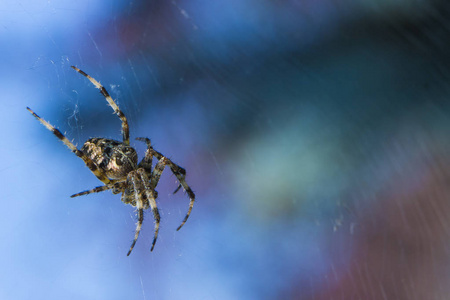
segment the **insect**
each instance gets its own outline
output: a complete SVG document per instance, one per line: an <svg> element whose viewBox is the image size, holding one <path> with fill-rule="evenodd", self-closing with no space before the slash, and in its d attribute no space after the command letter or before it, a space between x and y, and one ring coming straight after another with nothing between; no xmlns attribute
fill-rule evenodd
<svg viewBox="0 0 450 300"><path fill-rule="evenodd" d="M143 222L145 209L151 208L155 221L154 236L151 249L152 252L158 236L160 217L156 202L158 194L155 189L166 166L168 166L178 180L179 184L174 194L182 187L190 198L190 202L188 211L177 231L181 229L187 220L191 213L195 199L195 194L185 181L186 174L185 170L157 151L151 145L150 139L141 137L135 139L146 143L147 147L144 158L138 163L138 156L134 148L130 147L128 120L103 86L92 77L73 65L72 68L85 77L98 89L120 119L122 123L122 142L104 138L92 138L86 141L80 150L71 142L56 128L40 117L27 106L27 110L70 149L75 155L82 159L90 170L104 185L72 195L74 197L111 190L113 194L122 193L121 201L136 208L138 221L136 227L134 239L127 254L130 255L137 241ZM158 161L152 169L152 163L154 157Z"/></svg>

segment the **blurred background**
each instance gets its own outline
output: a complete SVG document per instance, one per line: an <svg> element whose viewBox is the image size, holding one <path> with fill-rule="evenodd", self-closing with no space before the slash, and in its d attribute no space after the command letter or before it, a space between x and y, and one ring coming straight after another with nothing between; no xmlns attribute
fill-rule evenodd
<svg viewBox="0 0 450 300"><path fill-rule="evenodd" d="M53 1L7 0L0 3L1 166L2 193L0 227L0 299L450 299L450 102L450 4L445 0L354 0L302 0L152 1L106 0ZM85 165L25 110L26 105L63 132L80 147L90 137L120 138L120 122L93 84L70 68L74 64L104 84L129 119L132 143L142 158L146 146L133 138L144 136L151 138L154 147L187 170L187 181L198 197L189 220L179 232L175 231L188 209L189 198L182 192L172 196L177 180L167 169L158 185L161 228L154 252L150 252L154 224L151 212L146 212L143 229L132 255L126 256L135 232L135 210L109 191L72 199L68 196L101 184Z"/></svg>

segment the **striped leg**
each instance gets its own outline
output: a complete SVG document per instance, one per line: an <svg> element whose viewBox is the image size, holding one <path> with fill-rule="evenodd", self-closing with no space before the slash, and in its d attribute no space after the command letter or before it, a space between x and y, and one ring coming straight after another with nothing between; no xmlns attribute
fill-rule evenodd
<svg viewBox="0 0 450 300"><path fill-rule="evenodd" d="M149 205L152 210L154 217L155 223L154 238L152 244L151 251L153 251L158 235L160 223L160 215L157 206L156 201L157 195L155 191L151 187L148 182L149 182L149 179L146 174L145 170L141 168L137 170L137 171L144 186L146 194L146 198L148 199Z"/></svg>
<svg viewBox="0 0 450 300"><path fill-rule="evenodd" d="M190 198L190 202L188 211L180 226L177 229L177 231L181 229L189 217L191 213L195 200L195 194L185 181L186 171L182 168L176 165L169 159L165 157L160 153L152 149L149 149L153 154L159 161L155 166L152 173L150 184L153 189L155 188L166 165L170 167L172 171L177 178L180 184L184 189ZM180 187L178 187L174 193L178 191Z"/></svg>
<svg viewBox="0 0 450 300"><path fill-rule="evenodd" d="M130 145L129 136L129 127L128 122L124 114L123 113L106 90L101 84L89 75L75 66L71 66L72 68L90 80L95 86L95 87L99 89L101 93L106 99L108 103L113 109L115 114L121 119L122 123L122 127L123 143L128 146Z"/></svg>
<svg viewBox="0 0 450 300"><path fill-rule="evenodd" d="M128 253L127 254L128 257L131 253L134 247L139 236L139 235L142 225L144 217L143 211L144 209L144 204L142 200L142 195L141 197L142 189L140 183L136 175L135 171L133 171L128 174L127 181L127 185L128 185L132 184L133 186L134 193L137 211L138 220L135 232L135 236Z"/></svg>
<svg viewBox="0 0 450 300"><path fill-rule="evenodd" d="M33 111L27 106L27 110L37 119L49 130L69 148L73 153L79 157L84 161L86 165L97 178L108 186L112 182L94 163L94 162L81 151L77 149L75 145L66 138L59 130L43 119L41 118Z"/></svg>
<svg viewBox="0 0 450 300"><path fill-rule="evenodd" d="M143 168L137 170L137 175L135 171L131 172L128 176L129 182L133 185L133 189L135 194L135 198L136 206L138 214L138 221L135 233L135 237L133 241L127 256L130 255L135 245L139 235L142 226L143 220L143 210L148 208L150 206L153 212L155 221L155 226L154 239L153 239L151 251L153 251L158 235L160 223L160 217L159 212L156 205L155 196L148 183L148 178ZM144 202L144 200L148 200L148 202Z"/></svg>
<svg viewBox="0 0 450 300"><path fill-rule="evenodd" d="M158 161L159 160L164 156L152 148L150 139L142 137L139 137L135 139L146 143L148 148L145 154L145 156L140 163L139 166L140 167L144 168L146 171L148 176L151 177L152 171L151 166L152 168L152 163L153 153L157 154ZM174 194L178 192L178 190L183 186L180 184L173 193Z"/></svg>
<svg viewBox="0 0 450 300"><path fill-rule="evenodd" d="M111 189L112 187L113 186L109 186L105 185L106 186L100 186L90 190L88 190L74 194L69 197L73 198L76 197L93 193L96 193Z"/></svg>
<svg viewBox="0 0 450 300"><path fill-rule="evenodd" d="M116 194L122 192L125 182L118 182L111 185L106 185L97 187L90 190L88 190L78 193L74 194L69 197L73 198L76 197L93 193L96 193L111 189L113 189L113 194Z"/></svg>
<svg viewBox="0 0 450 300"><path fill-rule="evenodd" d="M148 148L143 159L141 161L138 166L138 168L144 168L144 169L149 177L151 176L152 168L152 164L153 156L151 151L149 150L152 149L150 140L147 138L138 137L136 140L141 141L146 143Z"/></svg>
<svg viewBox="0 0 450 300"><path fill-rule="evenodd" d="M155 166L152 172L150 180L150 185L152 189L155 189L165 168L165 167L167 164L168 159L166 157L162 157Z"/></svg>
<svg viewBox="0 0 450 300"><path fill-rule="evenodd" d="M138 208L137 213L138 217L138 221L135 234L135 237L133 241L129 251L127 254L128 257L131 253L135 245L141 229L144 217L143 209L142 208Z"/></svg>

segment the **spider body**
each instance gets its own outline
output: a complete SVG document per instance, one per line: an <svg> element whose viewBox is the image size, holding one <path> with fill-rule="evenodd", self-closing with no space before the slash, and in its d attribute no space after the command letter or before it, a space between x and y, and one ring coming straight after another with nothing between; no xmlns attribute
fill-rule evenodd
<svg viewBox="0 0 450 300"><path fill-rule="evenodd" d="M91 171L104 185L72 195L74 197L110 190L115 194L122 193L121 201L136 208L138 221L136 227L135 236L127 256L131 254L139 235L143 222L145 209L151 208L155 222L155 228L151 251L153 251L159 231L160 217L156 202L158 194L155 189L163 171L167 165L180 183L174 194L183 186L190 199L189 209L178 230L185 224L192 210L195 199L195 195L185 181L186 171L152 148L149 138L136 138L136 140L146 143L147 149L144 157L138 164L138 156L134 148L130 146L128 121L125 116L103 86L93 78L73 65L72 68L90 80L100 91L122 122L122 142L111 139L101 138L92 138L86 141L80 150L71 142L56 128L40 117L27 106L28 111L59 139L76 155L82 159ZM153 168L153 157L157 162Z"/></svg>
<svg viewBox="0 0 450 300"><path fill-rule="evenodd" d="M101 138L91 138L85 142L81 150L88 157L96 164L98 168L104 172L108 178L117 180L126 179L128 173L137 168L138 156L134 148L116 140Z"/></svg>

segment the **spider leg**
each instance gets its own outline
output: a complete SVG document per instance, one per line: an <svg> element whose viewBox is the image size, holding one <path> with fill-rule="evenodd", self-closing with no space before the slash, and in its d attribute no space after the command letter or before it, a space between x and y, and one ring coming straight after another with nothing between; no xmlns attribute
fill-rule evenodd
<svg viewBox="0 0 450 300"><path fill-rule="evenodd" d="M174 193L176 193L180 188L182 186L190 198L190 202L188 211L180 226L177 229L177 231L181 229L189 217L191 213L195 200L195 194L185 181L186 171L182 168L176 165L169 159L165 157L160 153L152 149L148 149L153 153L154 156L158 158L159 162L155 166L153 170L150 182L150 186L154 189L155 188L166 165L168 165L174 174L177 178L180 184L180 186L176 189Z"/></svg>
<svg viewBox="0 0 450 300"><path fill-rule="evenodd" d="M27 106L27 110L49 130L69 148L72 152L84 161L86 165L97 178L101 181L107 185L113 182L94 164L94 162L81 151L77 149L77 147L64 136L59 130L43 119L41 118L33 111Z"/></svg>
<svg viewBox="0 0 450 300"><path fill-rule="evenodd" d="M152 149L151 143L149 139L147 138L138 137L136 140L141 141L146 143L148 148L146 151L144 158L141 161L138 166L138 168L142 168L146 171L147 175L147 176L151 176L152 168L152 163L153 155L150 149Z"/></svg>
<svg viewBox="0 0 450 300"><path fill-rule="evenodd" d="M134 186L133 190L134 190L136 204L138 220L135 232L135 236L130 248L129 253L128 251L127 255L128 257L131 253L135 245L139 235L142 225L144 217L143 210L144 210L144 206L141 195L142 189L141 191L140 185L137 178L136 177L136 173L133 171L128 174L127 183L130 184L130 181L133 186Z"/></svg>
<svg viewBox="0 0 450 300"><path fill-rule="evenodd" d="M152 172L150 180L150 184L151 188L155 189L165 168L168 159L164 157L162 157L155 166Z"/></svg>
<svg viewBox="0 0 450 300"><path fill-rule="evenodd" d="M135 245L139 235L142 226L143 220L143 210L148 208L150 206L154 215L155 222L155 226L154 239L153 239L151 251L153 251L158 235L160 223L160 216L156 204L154 191L149 187L148 181L149 181L144 169L137 169L137 175L135 171L130 172L127 181L131 181L135 195L136 206L138 214L138 221L136 229L135 236L127 256L129 256ZM148 200L145 203L144 200Z"/></svg>
<svg viewBox="0 0 450 300"><path fill-rule="evenodd" d="M160 215L157 206L156 201L157 195L154 189L152 189L148 182L149 182L149 180L144 169L138 169L137 171L140 176L142 182L144 186L147 199L148 199L148 203L152 210L154 217L155 223L155 227L154 238L152 244L151 250L149 251L153 251L158 235L160 223Z"/></svg>
<svg viewBox="0 0 450 300"><path fill-rule="evenodd" d="M180 183L173 193L174 194L175 194L179 191L182 186Z"/></svg>
<svg viewBox="0 0 450 300"><path fill-rule="evenodd" d="M96 193L111 189L112 187L113 186L109 186L105 185L106 186L101 186L94 188L90 190L88 190L74 194L69 197L73 198L76 197L93 193Z"/></svg>
<svg viewBox="0 0 450 300"><path fill-rule="evenodd" d="M136 228L135 237L133 241L129 251L127 254L128 257L131 253L135 245L141 229L144 217L143 210L144 209L140 208L137 210L138 220L137 226Z"/></svg>
<svg viewBox="0 0 450 300"><path fill-rule="evenodd" d="M69 197L73 198L76 197L93 193L96 193L111 189L113 189L113 193L116 194L120 192L123 188L124 182L119 182L112 185L107 185L96 187L90 190L88 190L74 194Z"/></svg>
<svg viewBox="0 0 450 300"><path fill-rule="evenodd" d="M144 142L147 144L148 148L145 154L145 156L139 164L138 168L144 168L147 174L147 175L151 177L152 169L152 165L153 151L154 151L151 145L150 139L142 137L137 137L136 140ZM173 194L177 193L182 186L180 183L179 185L173 193ZM159 156L162 157L162 156L163 155Z"/></svg>
<svg viewBox="0 0 450 300"><path fill-rule="evenodd" d="M150 175L151 177L152 169L151 170L152 163L153 153L157 153L159 158L157 159L160 159L164 156L158 152L154 150L153 149L151 145L150 139L142 137L137 137L136 140L144 142L147 144L148 148L145 154L145 156L140 163L138 167L141 167L145 169L149 177ZM179 185L173 193L173 194L177 193L182 186L180 183Z"/></svg>
<svg viewBox="0 0 450 300"><path fill-rule="evenodd" d="M96 88L98 88L103 96L105 97L108 103L113 109L115 114L121 119L122 123L122 127L123 143L128 146L130 145L129 138L129 127L127 119L123 113L119 108L107 91L99 82L83 71L78 68L74 66L71 66L72 68L90 80L92 84L94 84Z"/></svg>

